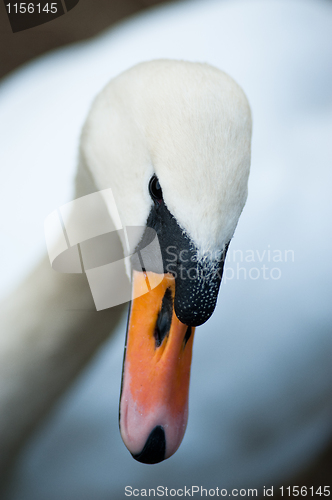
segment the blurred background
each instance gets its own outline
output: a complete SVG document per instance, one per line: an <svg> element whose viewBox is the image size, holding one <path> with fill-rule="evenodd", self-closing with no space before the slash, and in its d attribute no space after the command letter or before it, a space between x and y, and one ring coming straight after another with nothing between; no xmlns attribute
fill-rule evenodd
<svg viewBox="0 0 332 500"><path fill-rule="evenodd" d="M166 3L159 0L80 0L77 6L71 11L55 20L32 29L13 34L8 21L3 2L0 6L0 77L3 78L16 69L35 58L52 50L83 40L87 40L120 21L133 15L159 4ZM321 456L297 477L292 478L291 484L317 488L321 485L330 485L332 476L332 443L327 442L325 451ZM273 496L278 498L278 493Z"/></svg>
<svg viewBox="0 0 332 500"><path fill-rule="evenodd" d="M0 20L0 78L1 78L21 65L42 54L56 48L92 37L121 20L154 5L165 3L161 0L80 0L75 9L52 21L37 27L13 34L6 13L5 5L1 2L0 9L1 13Z"/></svg>

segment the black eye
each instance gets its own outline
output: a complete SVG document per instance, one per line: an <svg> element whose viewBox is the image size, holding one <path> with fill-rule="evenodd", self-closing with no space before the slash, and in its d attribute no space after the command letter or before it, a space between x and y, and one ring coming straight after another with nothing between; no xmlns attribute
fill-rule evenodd
<svg viewBox="0 0 332 500"><path fill-rule="evenodd" d="M150 195L155 202L160 204L162 200L162 191L158 178L154 175L153 175L149 183L149 191Z"/></svg>

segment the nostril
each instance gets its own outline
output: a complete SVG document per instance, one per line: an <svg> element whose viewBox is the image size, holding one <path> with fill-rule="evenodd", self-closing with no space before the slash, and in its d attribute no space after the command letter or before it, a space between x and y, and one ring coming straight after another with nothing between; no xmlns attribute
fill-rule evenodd
<svg viewBox="0 0 332 500"><path fill-rule="evenodd" d="M154 333L156 347L159 347L162 343L164 339L168 334L170 330L172 320L173 304L173 299L171 289L167 288L162 303L161 309L159 313Z"/></svg>
<svg viewBox="0 0 332 500"><path fill-rule="evenodd" d="M191 326L188 326L184 339L184 346L186 345L192 334L193 329L192 328Z"/></svg>
<svg viewBox="0 0 332 500"><path fill-rule="evenodd" d="M140 453L136 454L132 454L133 458L142 463L149 464L155 464L165 460L166 444L165 433L162 426L156 426L151 432L145 444L143 449Z"/></svg>

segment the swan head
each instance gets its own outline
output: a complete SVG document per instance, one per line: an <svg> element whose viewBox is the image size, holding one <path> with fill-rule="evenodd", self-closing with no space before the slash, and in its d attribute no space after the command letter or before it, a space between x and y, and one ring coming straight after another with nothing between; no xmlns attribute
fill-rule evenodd
<svg viewBox="0 0 332 500"><path fill-rule="evenodd" d="M129 317L120 409L120 430L125 443L135 458L146 463L156 463L172 455L181 443L187 424L189 379L194 328L208 320L215 308L226 253L247 197L247 185L250 163L251 119L250 109L243 91L227 74L206 64L162 60L139 64L111 81L95 100L82 133L81 153L98 189L112 188L122 226L138 228L130 242L134 254L129 271L133 276L133 289L139 290L148 279L151 285L148 293L133 299ZM157 235L162 258L162 268L157 266L153 256L142 263L137 256L154 237L150 235Z"/></svg>

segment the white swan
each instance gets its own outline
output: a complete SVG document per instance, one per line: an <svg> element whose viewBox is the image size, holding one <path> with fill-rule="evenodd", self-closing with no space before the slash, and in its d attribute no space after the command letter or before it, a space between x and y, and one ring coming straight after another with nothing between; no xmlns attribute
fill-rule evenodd
<svg viewBox="0 0 332 500"><path fill-rule="evenodd" d="M87 409L90 400L101 408L105 399L101 385L117 399L119 379L110 388L110 379L118 377L123 339L115 340L103 354L104 364L92 368L83 388L72 394L72 406L67 399L68 414L61 409L46 428L21 469L12 494L18 498L27 490L35 498L58 498L63 488L71 498L79 498L91 485L92 474L94 498L102 497L105 491L122 494L125 484L150 487L161 484L179 488L184 483L214 485L219 482L226 487L259 484L277 480L298 469L323 446L330 434L331 408L328 396L330 392L330 328L329 285L326 277L330 275L329 252L330 238L325 226L331 210L328 183L321 180L329 179L327 142L330 127L329 60L331 7L323 2L307 3L246 3L190 2L144 16L103 38L87 51L82 48L40 62L30 69L8 81L2 91L7 133L12 122L21 138L26 137L25 115L20 114L23 95L28 117L30 101L44 89L48 112L57 117L48 128L39 128L39 137L46 146L52 135L60 138L52 147L52 159L27 136L23 155L8 142L2 150L8 168L34 158L27 177L21 175L22 188L13 181L14 193L7 190L2 199L13 218L18 198L29 204L28 223L20 209L17 219L29 237L9 225L6 229L13 242L8 253L17 252L22 242L28 255L32 231L38 234L45 216L69 197L65 192L61 199L40 189L34 196L35 210L29 194L29 179L40 162L39 179L43 179L46 161L51 161L55 172L74 163L75 140L92 96L111 76L143 59L166 57L206 60L232 74L246 90L254 110L253 165L249 199L233 243L243 253L230 253L229 269L226 273L220 304L215 314L196 336L191 394L191 413L187 435L178 453L152 472L127 458L114 426L109 443L104 438L110 430L111 411L115 417L117 404L98 414L93 443L101 443L90 462L86 452L79 484L69 465L79 463L73 447L73 425L92 429L92 410ZM60 91L56 84L61 69L67 76L76 88L72 93ZM315 242L320 258L310 265L314 255L308 240ZM269 274L274 266L282 272L279 280L273 280ZM255 267L262 273L260 279L251 279L248 272ZM219 381L218 399L209 381L217 377ZM72 110L65 127L61 114L70 106ZM242 315L235 313L232 305L241 302ZM37 108L34 112L38 123L45 111ZM294 263L291 255L286 263L284 250L294 251ZM80 312L82 326L88 320L88 313ZM112 70L106 69L105 60L108 56ZM273 262L280 250L282 262ZM269 268L264 281L262 265ZM76 417L71 422L70 413L76 408ZM88 63L93 78L86 77ZM213 335L221 327L222 335ZM8 259L4 270L11 268ZM60 472L61 484L55 478ZM65 453L62 442L68 445Z"/></svg>
<svg viewBox="0 0 332 500"><path fill-rule="evenodd" d="M120 429L126 445L138 460L153 464L171 456L179 446L187 424L188 388L193 335L192 327L205 323L214 310L221 280L224 257L246 200L250 160L251 119L249 107L241 89L227 75L207 65L163 60L139 65L112 81L96 99L82 133L81 158L78 175L85 179L93 178L95 186L100 190L112 188L122 225L137 227L135 235L131 237L131 247L145 248L151 238L148 232L155 231L159 239L161 254L160 264L154 250L144 257L144 273L140 259L132 258L134 291L146 288L146 278L154 288L146 295L135 298L132 302L128 328L120 410ZM161 284L160 277L164 271L165 276Z"/></svg>

